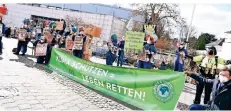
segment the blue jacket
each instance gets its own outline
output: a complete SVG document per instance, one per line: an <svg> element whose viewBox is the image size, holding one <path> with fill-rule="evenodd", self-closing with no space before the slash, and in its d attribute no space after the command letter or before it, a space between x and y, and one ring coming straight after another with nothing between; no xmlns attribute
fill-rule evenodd
<svg viewBox="0 0 231 111"><path fill-rule="evenodd" d="M195 74L193 74L189 77L191 77L200 83L201 83L208 86L212 87L212 98L210 102L208 104L207 109L212 110L231 110L231 80L225 83L221 83L218 79L207 79Z"/></svg>

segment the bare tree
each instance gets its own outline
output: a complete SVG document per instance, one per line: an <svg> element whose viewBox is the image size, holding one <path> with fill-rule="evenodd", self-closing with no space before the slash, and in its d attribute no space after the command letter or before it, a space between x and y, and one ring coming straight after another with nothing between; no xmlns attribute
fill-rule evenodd
<svg viewBox="0 0 231 111"><path fill-rule="evenodd" d="M184 19L180 16L180 13L178 9L178 5L174 4L159 3L155 3L143 4L136 3L131 5L135 10L133 11L133 15L144 15L145 21L145 22L149 24L156 25L157 27L157 36L159 37L163 36L166 32L170 32L171 28L175 28L180 26L185 23Z"/></svg>
<svg viewBox="0 0 231 111"><path fill-rule="evenodd" d="M195 27L193 26L192 25L190 29L188 25L183 25L181 28L181 33L180 31L181 35L181 38L186 38L188 35L189 33L189 39L191 37L195 37L197 33L197 31Z"/></svg>
<svg viewBox="0 0 231 111"><path fill-rule="evenodd" d="M68 15L66 15L65 19L67 26L74 25L75 26L79 26L83 24L84 24L81 18L72 17Z"/></svg>

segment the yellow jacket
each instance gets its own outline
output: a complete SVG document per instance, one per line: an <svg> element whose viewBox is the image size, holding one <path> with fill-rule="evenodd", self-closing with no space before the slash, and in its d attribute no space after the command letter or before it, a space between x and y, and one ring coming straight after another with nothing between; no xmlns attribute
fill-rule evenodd
<svg viewBox="0 0 231 111"><path fill-rule="evenodd" d="M217 67L216 64L216 56L214 56L210 58L207 57L209 56L205 56L201 55L199 56L193 57L193 61L198 63L202 66L201 67L207 68L218 69L216 68L220 66L218 65L225 65L225 60L219 57L217 59Z"/></svg>

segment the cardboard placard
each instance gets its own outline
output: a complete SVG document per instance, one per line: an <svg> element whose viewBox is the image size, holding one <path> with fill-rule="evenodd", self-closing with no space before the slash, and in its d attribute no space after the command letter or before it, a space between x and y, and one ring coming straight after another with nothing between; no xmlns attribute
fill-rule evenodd
<svg viewBox="0 0 231 111"><path fill-rule="evenodd" d="M57 30L63 30L63 28L64 22L62 21L58 22L56 22L56 26L57 24L56 29Z"/></svg>
<svg viewBox="0 0 231 111"><path fill-rule="evenodd" d="M45 43L41 44L42 43L38 43L36 46L35 51L35 56L45 56L47 51L47 45L49 44Z"/></svg>
<svg viewBox="0 0 231 111"><path fill-rule="evenodd" d="M67 37L65 43L65 47L67 50L71 50L73 48L74 42L70 37Z"/></svg>
<svg viewBox="0 0 231 111"><path fill-rule="evenodd" d="M79 36L76 36L75 39L74 43L73 50L82 50L83 48L83 38Z"/></svg>
<svg viewBox="0 0 231 111"><path fill-rule="evenodd" d="M46 32L45 35L46 41L47 39L48 44L51 44L54 37L53 36L50 32Z"/></svg>
<svg viewBox="0 0 231 111"><path fill-rule="evenodd" d="M100 37L102 29L103 28L97 27L93 27L91 34L93 37Z"/></svg>
<svg viewBox="0 0 231 111"><path fill-rule="evenodd" d="M21 41L25 41L26 35L27 35L27 31L24 29L19 29L18 36L18 40Z"/></svg>
<svg viewBox="0 0 231 111"><path fill-rule="evenodd" d="M42 33L41 28L36 28L36 32L38 33Z"/></svg>

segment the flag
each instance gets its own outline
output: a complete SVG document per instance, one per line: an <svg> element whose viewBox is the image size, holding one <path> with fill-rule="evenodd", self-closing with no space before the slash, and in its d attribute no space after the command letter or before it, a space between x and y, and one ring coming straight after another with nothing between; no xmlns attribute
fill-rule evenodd
<svg viewBox="0 0 231 111"><path fill-rule="evenodd" d="M126 27L127 29L127 30L131 31L134 25L134 22L132 16L128 23Z"/></svg>

